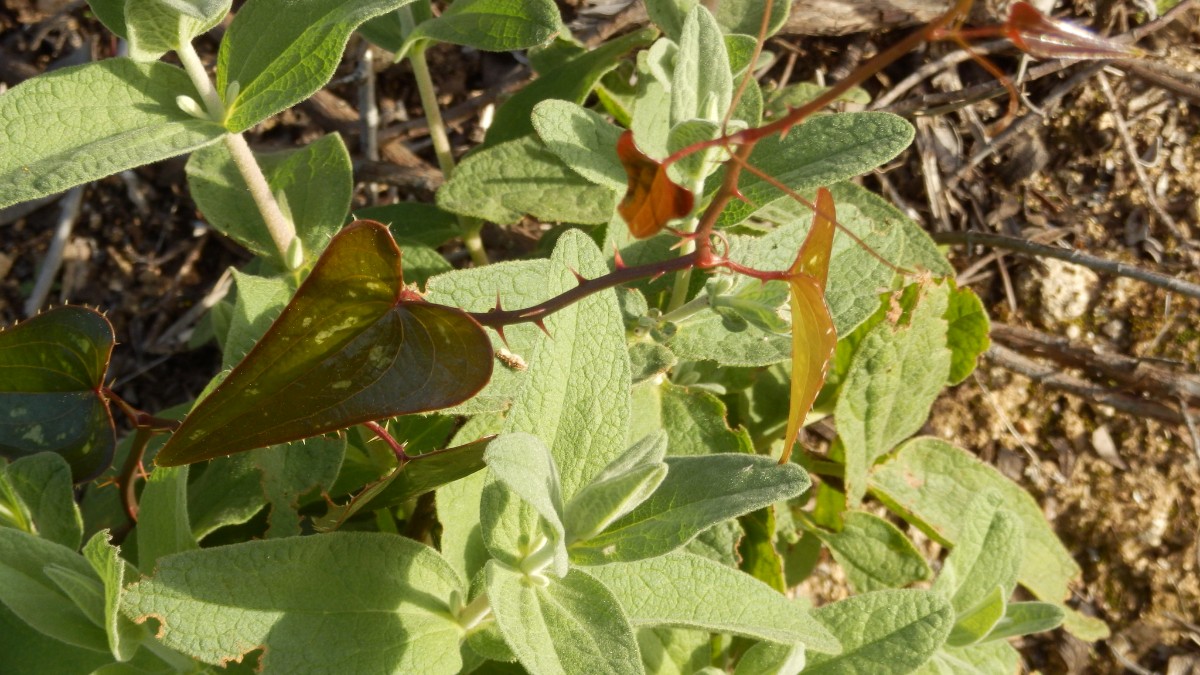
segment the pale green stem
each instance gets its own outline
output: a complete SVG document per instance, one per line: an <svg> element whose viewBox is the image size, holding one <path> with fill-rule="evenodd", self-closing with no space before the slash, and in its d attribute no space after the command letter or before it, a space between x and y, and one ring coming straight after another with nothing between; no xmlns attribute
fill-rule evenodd
<svg viewBox="0 0 1200 675"><path fill-rule="evenodd" d="M667 313L663 314L660 318L661 321L678 322L685 319L710 306L710 300L707 293L703 293L695 298ZM684 289L688 288L685 284Z"/></svg>
<svg viewBox="0 0 1200 675"><path fill-rule="evenodd" d="M491 609L488 597L486 592L481 592L477 597L459 611L456 617L459 624L465 631L469 631L476 627L491 615Z"/></svg>
<svg viewBox="0 0 1200 675"><path fill-rule="evenodd" d="M670 301L667 308L668 314L683 307L686 302L690 284L692 269L688 268L676 273ZM696 248L694 240L687 240L679 247L679 256L685 256L692 254ZM690 218L681 231L688 233L694 232L698 222L698 218Z"/></svg>
<svg viewBox="0 0 1200 675"><path fill-rule="evenodd" d="M294 224L283 213L269 186L263 173L242 134L231 134L224 136L225 143L266 225L269 234L279 252L286 269L293 270L299 268L303 261L304 253L295 232ZM190 42L185 42L176 51L190 79L200 96L210 119L219 123L224 120L225 110L221 97L194 48Z"/></svg>
<svg viewBox="0 0 1200 675"><path fill-rule="evenodd" d="M240 173L248 186L250 194L259 211L287 269L292 270L297 269L303 263L304 253L300 242L297 238L292 221L284 215L268 184L264 175L242 134L228 134L223 138Z"/></svg>
<svg viewBox="0 0 1200 675"><path fill-rule="evenodd" d="M225 109L221 97L194 48L190 42L186 42L175 51L190 79L200 96L206 110L213 121L222 122L225 115Z"/></svg>
<svg viewBox="0 0 1200 675"><path fill-rule="evenodd" d="M445 180L449 181L455 168L455 163L445 124L442 117L430 71L425 56L425 45L415 45L408 54L417 84L419 96L424 109L435 154ZM459 215L458 219L464 244L476 265L487 265L489 262L479 234L483 224L481 220Z"/></svg>

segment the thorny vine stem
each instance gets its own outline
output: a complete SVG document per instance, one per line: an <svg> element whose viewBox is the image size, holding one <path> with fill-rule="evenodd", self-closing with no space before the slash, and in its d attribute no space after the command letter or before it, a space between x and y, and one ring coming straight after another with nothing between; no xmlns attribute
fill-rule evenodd
<svg viewBox="0 0 1200 675"><path fill-rule="evenodd" d="M376 422L369 421L362 424L374 433L389 446L395 455L400 465L405 465L411 458L406 454L405 444L396 441L384 427Z"/></svg>

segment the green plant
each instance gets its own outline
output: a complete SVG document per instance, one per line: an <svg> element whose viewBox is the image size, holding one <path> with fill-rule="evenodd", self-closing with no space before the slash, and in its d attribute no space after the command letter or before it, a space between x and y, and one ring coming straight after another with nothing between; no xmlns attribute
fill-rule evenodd
<svg viewBox="0 0 1200 675"><path fill-rule="evenodd" d="M248 653L273 672L337 671L459 672L515 661L531 672L735 671L739 673L1013 671L1018 655L1004 639L1059 626L1092 640L1107 630L1063 603L1079 569L1025 492L961 448L916 434L941 390L968 377L987 342L987 318L976 296L941 278L953 270L921 229L878 197L847 181L895 157L913 138L909 123L885 113L816 113L920 40L1003 32L1027 41L1056 27L1019 12L1007 26L969 33L955 28L966 2L826 91L800 86L764 93L752 77L764 38L786 13L788 3L725 3L717 16L695 3L650 2L651 27L588 50L565 35L552 1L458 0L435 18L427 1L251 0L237 13L222 42L214 83L190 43L229 12L229 0L93 1L94 12L130 45L130 56L47 73L0 96L8 152L0 160L0 206L38 197L137 165L188 152L188 186L208 222L258 256L208 318L227 365L195 403L154 416L132 408L104 383L115 335L102 315L80 307L59 307L0 334L0 451L11 460L0 475L0 641L6 671L241 668ZM353 30L412 62L446 182L434 205L398 204L357 213L382 222L347 222L352 184L349 154L336 135L279 155L255 155L240 134L325 86ZM539 77L500 106L484 142L456 165L440 120L424 50L436 41L494 50L529 49ZM489 265L479 234L483 221L507 226L527 216L564 224L548 257ZM822 548L832 552L857 596L814 609L781 594L808 576ZM863 503L867 496L951 549L937 574L902 530ZM833 414L839 433L828 453L790 452L812 402L815 416ZM460 236L478 266L455 271L431 248ZM135 431L118 444L112 406L126 415ZM1108 53L1117 46L1086 42L1073 55ZM1039 601L1011 602L1018 583ZM149 457L156 465L143 485L137 471ZM60 134L41 134L45 118L61 124ZM183 70L158 59L173 50Z"/></svg>

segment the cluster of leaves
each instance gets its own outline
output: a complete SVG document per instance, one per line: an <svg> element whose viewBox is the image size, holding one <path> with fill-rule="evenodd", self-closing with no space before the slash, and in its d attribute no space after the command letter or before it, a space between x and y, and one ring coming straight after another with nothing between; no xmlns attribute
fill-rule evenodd
<svg viewBox="0 0 1200 675"><path fill-rule="evenodd" d="M825 113L756 144L747 161L769 178L747 173L717 222L731 262L748 269L805 271L824 286L828 317L839 337L824 386L808 374L817 416L833 414L838 434L827 457L804 453L783 466L770 458L792 444L788 400L796 354L812 339L786 280L763 282L710 269L611 284L532 322L487 323L492 308L534 307L633 266L671 260L673 236L636 239L618 212L630 180L618 149L624 130L651 160L781 116L821 91L810 84L765 91L754 80L736 97L737 79L756 68L760 2L723 2L715 16L696 2L647 2L655 25L589 49L568 36L550 0L456 0L436 18L424 0L249 0L222 39L213 99L202 90L190 41L226 16L230 0L92 0L97 17L130 43L130 54L37 77L0 96L0 123L10 134L0 162L0 206L49 194L126 169L186 152L189 191L210 224L258 255L194 339L217 341L226 366L196 402L157 415L184 419L163 444L164 420L131 413L138 430L118 445L110 406L126 407L103 383L115 335L100 313L59 307L0 334L0 501L0 657L5 672L164 672L246 668L252 659L273 672L511 672L513 662L530 672L1013 672L1019 656L1004 639L1059 626L1092 640L1106 629L1063 604L1079 570L1028 494L964 450L933 438L914 438L940 391L968 377L987 342L988 321L976 296L934 276L953 271L920 227L850 180L897 156L914 136L907 121L884 113ZM487 50L527 50L539 77L500 106L484 142L464 159L431 204L399 204L360 211L348 227L352 182L349 154L335 134L296 150L253 157L304 252L297 262L271 236L228 139L305 98L326 84L354 30L403 58L441 41ZM560 224L544 241L543 257L454 271L435 250L480 218L503 226L527 217ZM718 145L668 164L668 179L696 196L683 230L722 188L729 152ZM782 594L808 577L824 550L842 567L855 596L816 609ZM814 195L826 185L841 233L805 268L796 256L814 223L833 229L788 194ZM880 506L950 549L938 572ZM155 457L129 538L130 478L141 458ZM789 3L776 1L768 28L779 27ZM437 548L401 534L427 537L436 515ZM1012 602L1018 584L1038 601ZM188 70L158 60L176 51ZM404 446L367 442L379 434Z"/></svg>

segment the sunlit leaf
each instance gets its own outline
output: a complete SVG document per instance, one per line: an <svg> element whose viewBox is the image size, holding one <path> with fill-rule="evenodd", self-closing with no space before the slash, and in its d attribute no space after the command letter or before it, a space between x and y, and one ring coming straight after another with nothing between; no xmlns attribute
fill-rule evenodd
<svg viewBox="0 0 1200 675"><path fill-rule="evenodd" d="M473 396L489 379L493 364L491 343L479 325L461 310L427 303L402 287L400 251L385 226L362 220L343 229L332 241L300 289L260 342L214 391L195 407L155 460L161 466L180 465L325 433L366 421L449 407Z"/></svg>
<svg viewBox="0 0 1200 675"><path fill-rule="evenodd" d="M663 164L648 157L637 148L631 132L625 131L618 140L617 151L628 178L628 190L617 208L636 238L646 238L658 233L670 220L684 217L691 212L695 195L671 181Z"/></svg>
<svg viewBox="0 0 1200 675"><path fill-rule="evenodd" d="M836 220L833 198L828 190L822 188L818 192L812 227L790 270L793 276L789 280L792 329L792 375L790 391L790 407L781 463L788 461L793 446L806 416L822 386L837 342L836 330L824 298Z"/></svg>
<svg viewBox="0 0 1200 675"><path fill-rule="evenodd" d="M106 318L94 311L74 305L48 311L0 333L0 409L6 412L0 420L0 455L12 459L49 451L62 455L71 466L75 482L90 480L108 467L115 445L115 429L106 401L100 392L114 343L113 329Z"/></svg>

